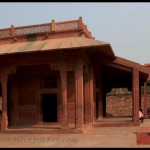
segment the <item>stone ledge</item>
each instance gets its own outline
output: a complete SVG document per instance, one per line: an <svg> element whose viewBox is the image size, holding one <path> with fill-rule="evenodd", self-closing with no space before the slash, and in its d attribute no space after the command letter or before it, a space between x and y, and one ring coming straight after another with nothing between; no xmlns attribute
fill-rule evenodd
<svg viewBox="0 0 150 150"><path fill-rule="evenodd" d="M137 130L136 136L137 140L137 144L150 144L150 127L139 127Z"/></svg>

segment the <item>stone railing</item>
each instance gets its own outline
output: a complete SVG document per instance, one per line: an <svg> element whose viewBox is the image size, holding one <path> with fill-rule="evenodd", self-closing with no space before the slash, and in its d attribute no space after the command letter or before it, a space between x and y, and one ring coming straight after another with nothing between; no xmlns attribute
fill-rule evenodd
<svg viewBox="0 0 150 150"><path fill-rule="evenodd" d="M11 36L11 32L10 28L6 28L4 29L0 29L0 37L7 37Z"/></svg>
<svg viewBox="0 0 150 150"><path fill-rule="evenodd" d="M90 32L87 30L87 26L83 24L82 20L82 16L81 18L80 16L78 20L67 21L61 22L55 22L53 19L51 23L44 24L40 24L27 26L13 27L15 26L11 25L11 28L0 29L0 38L3 39L1 38L6 38L11 37L24 35L31 34L40 33L44 33L58 31L65 31L69 30L82 29L85 33L86 34L88 35L86 36L92 37Z"/></svg>
<svg viewBox="0 0 150 150"><path fill-rule="evenodd" d="M78 29L79 27L79 22L77 21L66 21L68 22L55 23L55 28L57 31L64 30L69 30L72 29L70 30L74 29Z"/></svg>
<svg viewBox="0 0 150 150"><path fill-rule="evenodd" d="M80 16L79 21L79 25L81 29L84 29L84 32L90 37L92 37L91 32L88 31L87 26L88 25L84 25L82 21L82 18Z"/></svg>
<svg viewBox="0 0 150 150"><path fill-rule="evenodd" d="M47 32L51 31L51 24L45 24L41 25L37 25L31 26L19 27L15 28L16 35L30 34L35 33L43 32Z"/></svg>

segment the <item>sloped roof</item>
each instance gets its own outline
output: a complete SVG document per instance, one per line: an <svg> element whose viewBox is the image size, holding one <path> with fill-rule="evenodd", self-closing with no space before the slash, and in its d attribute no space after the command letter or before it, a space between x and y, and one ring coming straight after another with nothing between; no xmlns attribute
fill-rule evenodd
<svg viewBox="0 0 150 150"><path fill-rule="evenodd" d="M113 61L119 64L121 64L125 66L127 66L132 68L136 67L134 68L138 68L138 70L144 73L149 74L149 72L148 68L147 68L144 66L140 64L133 61L131 61L127 59L117 56L116 55L116 59Z"/></svg>
<svg viewBox="0 0 150 150"><path fill-rule="evenodd" d="M110 57L115 57L114 53L109 43L104 42L89 38L81 37L71 37L67 38L61 38L51 39L36 41L19 42L13 43L0 45L0 55L10 54L17 53L23 53L41 51L55 51L63 49L69 49L84 48L101 47L100 49L96 49L97 51L101 51L106 54L112 56Z"/></svg>

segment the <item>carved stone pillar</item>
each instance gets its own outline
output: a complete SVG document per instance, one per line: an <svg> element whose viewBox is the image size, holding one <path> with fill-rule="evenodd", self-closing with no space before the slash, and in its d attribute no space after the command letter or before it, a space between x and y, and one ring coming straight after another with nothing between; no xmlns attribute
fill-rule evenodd
<svg viewBox="0 0 150 150"><path fill-rule="evenodd" d="M145 118L147 118L147 82L144 82L144 110L143 110Z"/></svg>
<svg viewBox="0 0 150 150"><path fill-rule="evenodd" d="M101 69L99 74L98 81L98 116L99 120L101 118L103 118L103 100L102 93L103 95L102 89L103 91L102 86L102 74Z"/></svg>
<svg viewBox="0 0 150 150"><path fill-rule="evenodd" d="M91 113L91 109L90 94L90 79L89 70L89 66L87 65L88 66L85 65L83 70L84 74L83 72L84 76L83 75L84 80L84 123L91 123L91 116L90 118Z"/></svg>
<svg viewBox="0 0 150 150"><path fill-rule="evenodd" d="M65 67L62 67L60 72L61 84L61 92L62 106L62 125L64 128L68 128L68 124L67 113L67 74L65 69L63 68Z"/></svg>
<svg viewBox="0 0 150 150"><path fill-rule="evenodd" d="M142 108L142 100L141 89L141 85L139 85L139 108Z"/></svg>
<svg viewBox="0 0 150 150"><path fill-rule="evenodd" d="M133 102L133 122L138 122L139 120L139 113L138 115L139 111L139 72L137 68L133 68L133 77L132 84L133 82L132 86L132 90Z"/></svg>
<svg viewBox="0 0 150 150"><path fill-rule="evenodd" d="M7 75L3 75L1 78L2 93L2 117L1 126L1 130L7 130L8 126L8 122L7 107L7 82L8 78Z"/></svg>
<svg viewBox="0 0 150 150"><path fill-rule="evenodd" d="M76 88L76 128L82 128L83 130L84 126L84 109L83 94L83 62L82 58L77 58L75 64L75 72Z"/></svg>
<svg viewBox="0 0 150 150"><path fill-rule="evenodd" d="M95 120L94 119L94 82L93 69L91 65L90 66L90 111L91 109L90 114L91 122L92 124Z"/></svg>

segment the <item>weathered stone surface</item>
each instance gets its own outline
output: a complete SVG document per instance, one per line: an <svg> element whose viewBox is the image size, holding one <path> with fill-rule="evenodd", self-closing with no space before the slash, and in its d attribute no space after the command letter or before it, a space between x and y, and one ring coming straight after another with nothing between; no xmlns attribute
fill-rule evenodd
<svg viewBox="0 0 150 150"><path fill-rule="evenodd" d="M137 144L150 144L150 127L139 127L137 130L136 139L137 137Z"/></svg>

